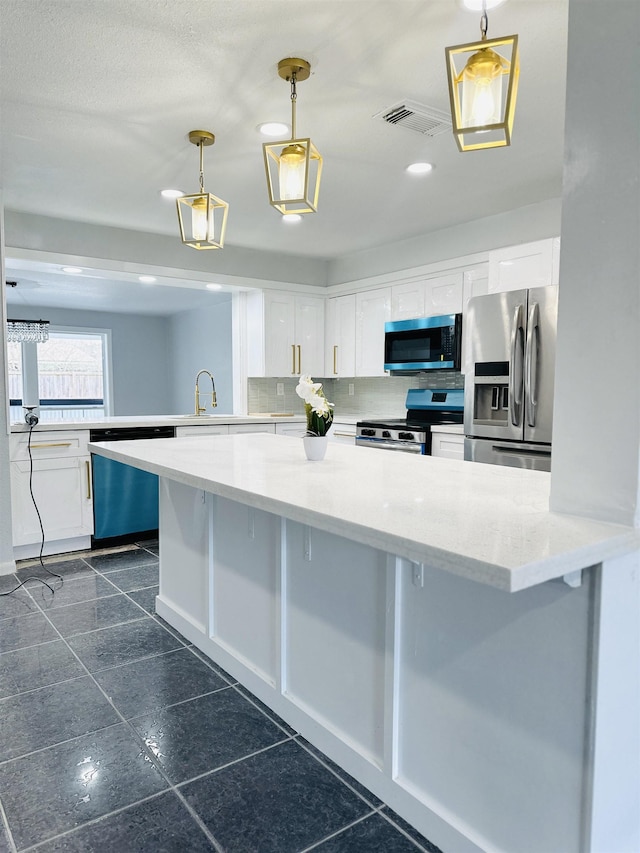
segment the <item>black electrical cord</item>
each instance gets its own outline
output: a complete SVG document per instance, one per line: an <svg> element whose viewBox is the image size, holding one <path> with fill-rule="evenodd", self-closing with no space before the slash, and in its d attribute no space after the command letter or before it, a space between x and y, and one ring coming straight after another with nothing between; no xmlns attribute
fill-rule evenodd
<svg viewBox="0 0 640 853"><path fill-rule="evenodd" d="M34 428L38 421L37 416L30 412L27 421L29 427L28 444L27 446L30 463L29 482L29 488L32 501L38 518L41 534L41 542L39 556L39 561L42 569L50 575L59 579L64 583L63 576L48 569L43 562L43 553L45 542L45 534L41 516L34 496L32 483L33 481L33 460L31 446L31 436ZM6 592L0 593L0 597L10 595L14 593L29 581L34 580L44 584L55 596L55 589L42 578L35 576L29 576L11 590Z"/></svg>

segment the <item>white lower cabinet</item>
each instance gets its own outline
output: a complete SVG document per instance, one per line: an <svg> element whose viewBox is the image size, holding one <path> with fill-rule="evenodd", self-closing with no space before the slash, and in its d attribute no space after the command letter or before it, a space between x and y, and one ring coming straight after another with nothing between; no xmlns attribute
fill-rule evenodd
<svg viewBox="0 0 640 853"><path fill-rule="evenodd" d="M275 429L276 434L297 437L303 437L306 433L306 423L287 423L285 424L276 424Z"/></svg>
<svg viewBox="0 0 640 853"><path fill-rule="evenodd" d="M38 518L39 511L44 531L45 545L44 553L57 553L56 542L90 536L93 531L93 512L90 456L87 451L88 431L63 432L62 431L31 433L31 462L29 458L28 433L11 435L11 454L10 471L14 546L38 546L33 553L38 553L42 535ZM31 489L37 506L36 510L31 495Z"/></svg>
<svg viewBox="0 0 640 853"><path fill-rule="evenodd" d="M207 425L183 426L176 428L176 437L189 437L205 435L229 435L229 426L226 424L217 424L215 425Z"/></svg>
<svg viewBox="0 0 640 853"><path fill-rule="evenodd" d="M272 423L245 423L243 424L230 424L228 428L230 434L255 433L276 433L276 425Z"/></svg>
<svg viewBox="0 0 640 853"><path fill-rule="evenodd" d="M335 442L354 445L356 436L356 428L355 424L346 422L334 421L329 436L330 440Z"/></svg>
<svg viewBox="0 0 640 853"><path fill-rule="evenodd" d="M435 457L440 457L453 459L464 460L464 436L460 434L440 433L432 433L432 444L431 455Z"/></svg>

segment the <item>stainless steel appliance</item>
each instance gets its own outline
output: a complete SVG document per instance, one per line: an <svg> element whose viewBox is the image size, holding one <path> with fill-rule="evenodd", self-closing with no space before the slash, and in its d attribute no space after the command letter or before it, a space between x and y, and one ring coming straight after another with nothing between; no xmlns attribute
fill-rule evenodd
<svg viewBox="0 0 640 853"><path fill-rule="evenodd" d="M430 455L432 440L430 426L438 424L463 424L464 392L460 389L409 389L406 399L407 417L402 419L381 419L360 421L356 425L356 445L422 455Z"/></svg>
<svg viewBox="0 0 640 853"><path fill-rule="evenodd" d="M92 455L94 530L92 538L92 548L107 547L157 535L158 525L158 476L102 456ZM94 442L159 438L171 438L175 436L175 428L171 425L150 427L124 427L90 430L90 440Z"/></svg>
<svg viewBox="0 0 640 853"><path fill-rule="evenodd" d="M462 314L448 314L407 320L395 321L385 323L385 348L384 369L396 375L409 375L436 369L451 368L459 370L461 365Z"/></svg>
<svg viewBox="0 0 640 853"><path fill-rule="evenodd" d="M465 375L465 460L550 471L558 291L556 285L474 297L469 301L465 318L466 347L471 370Z"/></svg>

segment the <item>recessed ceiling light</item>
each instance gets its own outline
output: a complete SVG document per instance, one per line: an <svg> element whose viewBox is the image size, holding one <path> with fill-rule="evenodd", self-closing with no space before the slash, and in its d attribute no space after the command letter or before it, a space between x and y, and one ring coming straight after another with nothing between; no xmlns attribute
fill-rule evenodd
<svg viewBox="0 0 640 853"><path fill-rule="evenodd" d="M288 135L289 131L289 126L281 122L266 122L261 124L257 128L258 132L266 136L275 137Z"/></svg>
<svg viewBox="0 0 640 853"><path fill-rule="evenodd" d="M300 214L295 214L283 214L282 218L284 222L292 223L300 222L302 218Z"/></svg>
<svg viewBox="0 0 640 853"><path fill-rule="evenodd" d="M433 165L427 162L416 162L411 164L406 167L406 171L412 174L421 175L429 173L434 169Z"/></svg>
<svg viewBox="0 0 640 853"><path fill-rule="evenodd" d="M207 289L214 290L218 290L222 289L222 285L215 283L208 283L206 286Z"/></svg>
<svg viewBox="0 0 640 853"><path fill-rule="evenodd" d="M141 275L138 280L142 283L153 283L157 281L156 277L149 275Z"/></svg>
<svg viewBox="0 0 640 853"><path fill-rule="evenodd" d="M463 4L466 9L473 11L482 11L483 9L483 0L463 0ZM497 7L506 1L504 0L484 0L485 5L484 7L488 10Z"/></svg>
<svg viewBox="0 0 640 853"><path fill-rule="evenodd" d="M68 266L64 266L66 267L62 267L62 271L69 274L79 274L83 272L83 269L78 267Z"/></svg>
<svg viewBox="0 0 640 853"><path fill-rule="evenodd" d="M174 199L180 197L184 195L183 191L176 189L164 189L159 193L165 198Z"/></svg>

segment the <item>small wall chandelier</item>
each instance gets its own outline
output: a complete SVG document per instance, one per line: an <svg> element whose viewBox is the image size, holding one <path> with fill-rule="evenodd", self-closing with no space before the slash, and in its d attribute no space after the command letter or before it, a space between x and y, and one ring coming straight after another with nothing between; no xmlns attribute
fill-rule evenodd
<svg viewBox="0 0 640 853"><path fill-rule="evenodd" d="M203 151L206 146L214 145L215 139L214 134L203 130L195 130L188 133L188 140L199 147L199 173L200 189L198 193L177 197L176 202L182 242L195 249L216 249L223 248L229 204L204 190L204 178Z"/></svg>
<svg viewBox="0 0 640 853"><path fill-rule="evenodd" d="M316 212L317 208L323 160L310 138L296 138L296 84L309 78L311 67L307 61L297 58L287 58L278 62L278 75L291 84L291 139L279 142L263 143L263 149L270 204L283 214L302 214Z"/></svg>
<svg viewBox="0 0 640 853"><path fill-rule="evenodd" d="M480 25L481 41L446 48L448 82L454 135L460 151L465 151L506 146L510 145L514 118L519 74L518 36L514 35L491 40L487 39L488 18L484 2Z"/></svg>
<svg viewBox="0 0 640 853"><path fill-rule="evenodd" d="M49 337L49 321L36 320L7 319L7 341L19 343L28 342L42 343L47 341Z"/></svg>

